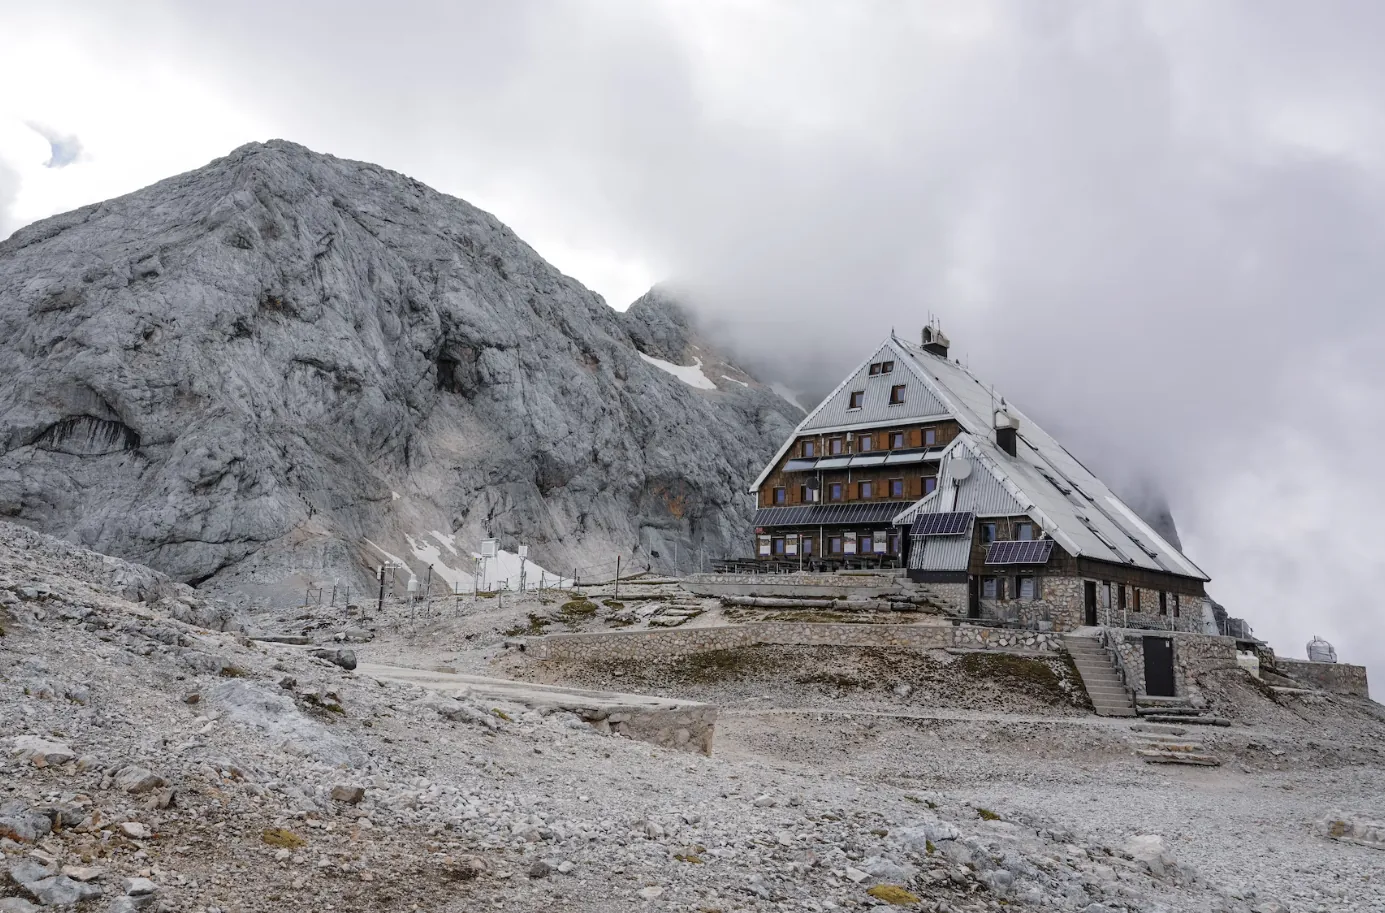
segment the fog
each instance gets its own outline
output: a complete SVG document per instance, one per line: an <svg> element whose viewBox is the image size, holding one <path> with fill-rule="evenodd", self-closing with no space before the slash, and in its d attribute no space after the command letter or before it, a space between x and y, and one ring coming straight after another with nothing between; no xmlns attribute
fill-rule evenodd
<svg viewBox="0 0 1385 913"><path fill-rule="evenodd" d="M1385 680L1385 650L1373 601L1375 521L1385 510L1376 457L1385 438L1382 313L1385 54L1385 7L1368 3L1191 2L727 3L247 3L234 5L57 3L6 10L7 86L21 85L18 116L46 124L84 159L51 175L0 169L0 229L200 164L240 142L279 135L334 154L378 162L491 209L546 256L622 308L653 280L668 280L756 362L808 393L824 391L892 329L912 338L936 314L960 358L1122 488L1160 492L1177 518L1185 549L1213 578L1214 595L1290 656L1319 633ZM16 69L46 65L49 76L30 90L15 81ZM61 177L47 198L32 189Z"/></svg>

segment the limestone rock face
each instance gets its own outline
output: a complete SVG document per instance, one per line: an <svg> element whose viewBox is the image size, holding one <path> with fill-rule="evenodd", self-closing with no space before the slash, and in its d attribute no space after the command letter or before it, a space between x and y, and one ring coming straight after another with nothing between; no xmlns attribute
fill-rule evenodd
<svg viewBox="0 0 1385 913"><path fill-rule="evenodd" d="M243 147L205 167L131 194L30 225L0 245L0 515L218 591L283 600L306 585L361 584L386 551L423 568L412 548L437 530L466 554L491 527L505 549L527 542L531 559L555 571L615 560L690 570L701 555L744 554L749 547L747 486L802 414L716 354L698 350L690 320L651 300L623 315L545 262L493 216L396 173L273 141ZM701 364L715 389L700 389L639 355L679 365Z"/></svg>

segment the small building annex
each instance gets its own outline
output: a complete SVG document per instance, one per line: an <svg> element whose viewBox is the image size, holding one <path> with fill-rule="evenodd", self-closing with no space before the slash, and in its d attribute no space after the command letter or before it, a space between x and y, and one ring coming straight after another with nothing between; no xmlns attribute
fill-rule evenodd
<svg viewBox="0 0 1385 913"><path fill-rule="evenodd" d="M892 334L801 423L749 489L756 498L755 553L758 559L807 567L901 566L912 580L926 584L957 615L1068 630L1084 625L1143 626L1196 632L1208 630L1207 575L1164 539L1059 443L965 367L948 358L948 338L931 324L917 346Z"/></svg>

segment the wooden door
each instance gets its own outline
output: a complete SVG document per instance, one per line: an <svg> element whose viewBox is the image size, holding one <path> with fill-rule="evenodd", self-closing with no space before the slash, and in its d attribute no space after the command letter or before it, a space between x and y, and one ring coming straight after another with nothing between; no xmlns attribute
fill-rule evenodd
<svg viewBox="0 0 1385 913"><path fill-rule="evenodd" d="M1098 625L1096 581L1084 581L1085 625L1092 626Z"/></svg>

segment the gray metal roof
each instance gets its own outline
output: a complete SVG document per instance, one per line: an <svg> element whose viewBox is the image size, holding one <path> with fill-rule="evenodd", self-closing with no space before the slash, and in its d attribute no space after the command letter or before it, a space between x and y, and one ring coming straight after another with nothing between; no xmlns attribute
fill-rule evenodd
<svg viewBox="0 0 1385 913"><path fill-rule="evenodd" d="M971 510L979 515L1027 515L1071 554L1207 580L1207 576L1175 547L1163 539L1053 438L1007 400L1004 406L1019 422L1017 453L1013 458L995 444L992 434L993 414L1002 397L960 365L895 338L892 346L904 356L908 367L931 386L965 430L945 451L937 491L897 517L896 522L910 519L919 511ZM973 466L969 478L954 487L950 462L965 457Z"/></svg>
<svg viewBox="0 0 1385 913"><path fill-rule="evenodd" d="M863 424L875 425L901 423L931 417L945 416L949 411L930 388L918 382L918 378L905 367L904 360L890 343L886 342L822 402L799 426L798 433ZM892 373L870 376L869 365L882 361L896 362ZM891 390L895 385L904 385L904 403L893 405L889 403ZM862 405L859 409L850 409L851 394L857 391L864 393Z"/></svg>
<svg viewBox="0 0 1385 913"><path fill-rule="evenodd" d="M972 540L970 536L949 536L947 537L920 537L915 539L909 555L909 567L914 570L937 571L963 571L968 570Z"/></svg>

